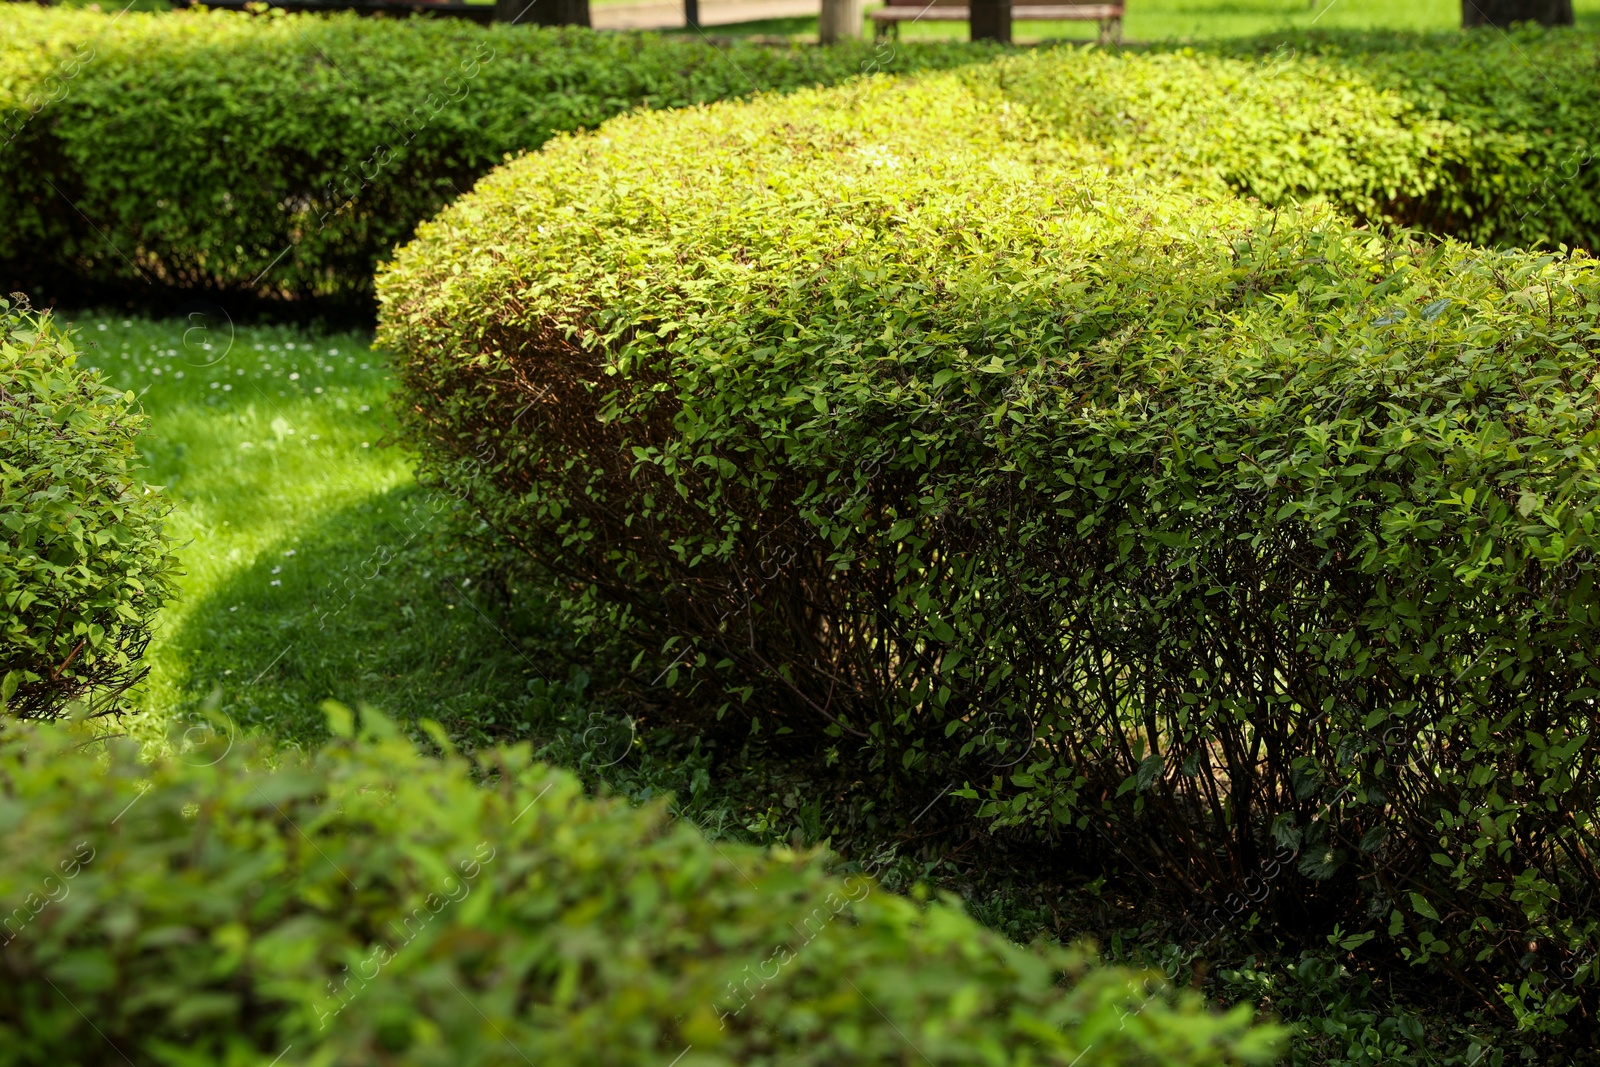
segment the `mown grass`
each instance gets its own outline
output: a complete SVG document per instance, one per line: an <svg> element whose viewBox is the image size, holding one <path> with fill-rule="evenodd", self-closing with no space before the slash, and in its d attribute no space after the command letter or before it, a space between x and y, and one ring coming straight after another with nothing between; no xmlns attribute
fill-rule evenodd
<svg viewBox="0 0 1600 1067"><path fill-rule="evenodd" d="M152 672L140 690L136 729L155 735L174 720L187 721L210 696L245 729L267 731L286 744L315 743L323 734L323 699L378 705L403 720L432 716L463 738L525 736L582 690L583 678L550 651L564 638L558 627L520 618L513 629L549 639L514 641L501 604L487 604L478 569L454 549L462 522L453 501L416 487L406 454L385 437L389 370L362 333L316 336L288 326L233 328L221 314L199 311L185 320L160 322L101 315L76 316L82 338L95 344L86 359L118 386L136 392L152 422L141 448L148 481L165 486L174 506L169 521L185 568L180 599L168 608L145 659Z"/></svg>
<svg viewBox="0 0 1600 1067"><path fill-rule="evenodd" d="M1402 4L1381 0L1214 0L1127 0L1123 34L1128 42L1191 41L1264 35L1302 30L1392 30L1416 32L1442 32L1460 29L1461 0L1411 0ZM728 36L790 36L797 40L815 39L817 20L813 17L763 20L712 27L707 32ZM1094 23L1017 21L1012 29L1016 43L1038 43L1055 40L1094 40L1098 31ZM966 23L920 22L901 26L901 40L964 40L969 33ZM1574 0L1579 28L1600 32L1600 0ZM869 20L865 32L870 37L873 31ZM869 10L880 4L868 3Z"/></svg>

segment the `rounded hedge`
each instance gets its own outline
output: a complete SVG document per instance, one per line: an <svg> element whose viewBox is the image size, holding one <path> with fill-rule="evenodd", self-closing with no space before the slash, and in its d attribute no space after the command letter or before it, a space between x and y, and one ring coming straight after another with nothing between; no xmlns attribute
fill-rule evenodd
<svg viewBox="0 0 1600 1067"><path fill-rule="evenodd" d="M1169 900L1202 946L1249 910L1291 939L1340 935L1365 950L1432 965L1498 1011L1497 974L1529 976L1514 1009L1530 1027L1595 1008L1594 825L1593 708L1600 687L1595 576L1597 287L1593 261L1424 244L1362 231L1326 210L1279 211L1105 168L1093 149L1059 140L1052 121L968 72L619 120L501 168L420 232L380 280L381 342L399 354L405 418L432 477L469 496L499 535L592 598L622 605L674 684L705 683L760 724L874 752L906 795L936 798L945 781L987 818L1061 842L1065 856Z"/></svg>
<svg viewBox="0 0 1600 1067"><path fill-rule="evenodd" d="M130 742L109 743L109 760L83 750L83 737L58 727L9 732L0 742L6 801L0 812L0 893L7 981L0 985L0 1063L107 1062L108 1046L135 1063L419 1064L728 1065L786 1064L1204 1065L1270 1061L1278 1030L1250 1028L1248 1007L1213 1016L1190 993L1176 999L1145 974L1096 965L1080 951L1016 948L943 901L921 906L858 877L829 876L820 856L707 842L690 825L670 823L663 806L587 800L574 777L530 763L526 746L433 760L370 712L355 739L350 711L330 707L335 743L267 771L222 728L167 760L144 764Z"/></svg>
<svg viewBox="0 0 1600 1067"><path fill-rule="evenodd" d="M733 46L716 50L696 41L571 29L473 25L452 19L369 19L351 15L274 17L203 11L108 14L9 3L0 9L0 217L0 266L17 285L82 293L84 286L215 290L277 299L313 297L369 301L374 268L396 243L510 152L538 146L555 132L590 127L634 107L668 107L836 80L886 64L901 70L968 62L987 53L953 45L908 47L883 55L863 43L834 49Z"/></svg>
<svg viewBox="0 0 1600 1067"><path fill-rule="evenodd" d="M62 713L70 702L87 698L92 714L120 711L120 696L146 672L138 664L159 608L170 596L177 563L163 529L164 502L154 489L136 478L136 440L146 421L134 405L134 398L105 386L98 374L78 368L75 342L48 314L35 314L15 303L0 300L0 570L0 694L4 717L47 718Z"/></svg>

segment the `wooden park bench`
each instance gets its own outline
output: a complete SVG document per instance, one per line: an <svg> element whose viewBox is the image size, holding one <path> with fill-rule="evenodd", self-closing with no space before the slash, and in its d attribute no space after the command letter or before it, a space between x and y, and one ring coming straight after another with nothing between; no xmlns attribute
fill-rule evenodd
<svg viewBox="0 0 1600 1067"><path fill-rule="evenodd" d="M1120 2L1095 4L1041 4L1013 3L1011 21L1093 21L1098 23L1100 44L1120 42L1124 4ZM958 0L916 0L887 0L887 6L869 13L875 25L875 37L880 39L889 33L898 38L900 23L923 21L969 21L971 8Z"/></svg>

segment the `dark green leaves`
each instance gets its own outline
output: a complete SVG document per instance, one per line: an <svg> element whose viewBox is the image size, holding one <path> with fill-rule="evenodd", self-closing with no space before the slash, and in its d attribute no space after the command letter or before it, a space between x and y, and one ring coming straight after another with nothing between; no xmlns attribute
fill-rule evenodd
<svg viewBox="0 0 1600 1067"><path fill-rule="evenodd" d="M876 53L867 43L833 49L711 48L699 42L644 35L503 26L484 28L453 19L379 20L352 16L261 18L226 12L100 13L9 6L0 14L0 261L31 282L46 268L68 278L143 284L156 277L177 285L248 291L267 297L325 297L368 304L373 270L398 242L508 154L533 149L560 132L588 128L636 107L664 108L849 79ZM901 46L889 68L944 67L982 58L963 45ZM55 93L62 63L77 48L94 52Z"/></svg>

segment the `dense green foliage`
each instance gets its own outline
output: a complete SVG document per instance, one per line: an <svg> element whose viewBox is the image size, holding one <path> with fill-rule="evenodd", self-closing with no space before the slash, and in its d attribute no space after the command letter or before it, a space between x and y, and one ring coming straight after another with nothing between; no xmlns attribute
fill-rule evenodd
<svg viewBox="0 0 1600 1067"><path fill-rule="evenodd" d="M136 442L146 420L132 407L133 397L108 387L99 376L78 366L78 346L47 314L38 315L0 300L0 575L0 697L9 716L49 717L60 713L68 701L89 696L98 712L120 709L119 696L144 673L137 662L149 638L155 615L168 595L176 563L163 530L164 503L154 490L136 477Z"/></svg>
<svg viewBox="0 0 1600 1067"><path fill-rule="evenodd" d="M368 735L264 771L223 737L151 766L120 741L104 761L60 728L9 732L0 745L0 773L7 782L0 859L8 980L0 989L0 1063L103 1062L107 1042L135 1063L328 1063L657 1065L889 1063L985 1064L1204 1065L1270 1058L1272 1031L1249 1031L1247 1009L1212 1017L1189 995L1177 1001L1136 972L1094 966L1078 952L1018 949L942 902L924 906L878 890L867 877L830 877L818 856L708 844L691 826L669 824L661 807L589 801L571 776L529 762L527 748L490 750L476 760L426 758L381 719L363 714ZM350 739L351 713L330 705L334 731Z"/></svg>
<svg viewBox="0 0 1600 1067"><path fill-rule="evenodd" d="M1097 169L1001 89L963 72L615 122L505 167L428 225L380 280L381 340L401 354L407 418L431 476L468 495L502 536L589 597L621 604L673 676L725 689L757 729L781 728L875 754L908 796L932 798L947 780L991 821L1064 841L1074 856L1186 904L1202 947L1260 906L1281 932L1438 967L1472 995L1535 1026L1594 1012L1596 783L1587 746L1599 677L1594 569L1597 284L1592 262L1381 239L1324 210L1276 211Z"/></svg>
<svg viewBox="0 0 1600 1067"><path fill-rule="evenodd" d="M697 41L575 31L477 27L449 21L130 13L116 20L91 12L6 5L0 55L0 210L10 222L0 237L0 267L18 284L208 288L266 296L365 299L374 266L392 247L507 153L540 145L555 132L587 128L632 107L668 107L843 79L862 70L942 68L979 58L959 46L709 49ZM1007 91L1119 166L1216 181L1274 204L1323 195L1352 211L1490 243L1595 245L1600 237L1600 206L1589 161L1600 100L1588 74L1596 62L1595 38L1577 34L1477 35L1463 37L1325 36L1195 55L1190 51L1119 55L1076 49L1011 59L1000 70Z"/></svg>
<svg viewBox="0 0 1600 1067"><path fill-rule="evenodd" d="M668 809L718 842L800 844L824 841L868 863L885 889L902 893L920 878L962 894L973 917L1017 943L1092 934L1122 959L1190 980L1180 957L1132 949L1163 944L1159 910L1151 913L1153 940L1095 913L1099 898L1045 876L1029 861L1041 851L951 850L937 839L885 844L897 817L837 766L786 758L785 737L749 736L727 745L655 727L634 732L615 718L606 660L585 647L564 655L546 629L563 621L524 589L504 608L477 553L442 560L434 545L454 524L417 529L417 507L430 501L409 483L407 458L379 445L387 360L361 353L369 338L272 327L197 330L203 318L162 321L80 314L77 327L98 345L85 356L119 388L134 390L151 422L139 440L145 479L163 484L184 573L146 655L152 674L137 689L139 714L117 725L152 744L175 719L193 743L213 730L199 711L217 685L222 707L241 727L270 730L275 747L314 748L326 737L326 721L315 705L326 696L379 703L408 724L427 714L468 744L485 737L531 739L538 755L638 803L674 794ZM1419 1014L1427 1025L1426 1049L1456 1048L1470 1064L1469 1040L1504 1047L1480 1031L1459 1037L1436 1002L1396 1003L1391 986L1336 967L1314 970L1290 957L1246 960L1228 944L1210 950L1211 1000L1254 1003L1289 1020L1314 1019L1315 1039L1295 1042L1289 1063L1338 1067L1348 1046L1356 1064L1438 1064L1437 1054L1405 1055L1392 1036L1365 1059L1354 1050ZM321 626L320 593L352 578L360 590ZM581 665L570 686L543 686L541 677L562 680ZM1229 961L1242 969L1240 981L1227 982ZM944 822L936 809L918 827Z"/></svg>
<svg viewBox="0 0 1600 1067"><path fill-rule="evenodd" d="M1235 192L1283 206L1320 196L1362 217L1436 221L1445 214L1432 206L1467 196L1456 171L1476 147L1468 131L1420 111L1403 92L1381 86L1365 71L1283 47L1262 57L1184 51L1121 55L1090 51L1019 56L1003 61L999 78L1007 94L1055 123L1064 139L1103 152L1106 163L1121 170L1146 168L1169 179ZM1504 170L1518 167L1514 157L1498 161Z"/></svg>
<svg viewBox="0 0 1600 1067"><path fill-rule="evenodd" d="M1529 30L1511 36L1501 33L1466 34L1453 47L1439 48L1432 40L1375 35L1309 42L1305 51L1350 71L1364 72L1375 84L1403 95L1424 117L1447 121L1470 146L1458 160L1442 160L1459 191L1400 214L1403 219L1478 242L1528 247L1566 245L1600 250L1600 135L1600 91L1591 75L1600 59L1600 35Z"/></svg>
<svg viewBox="0 0 1600 1067"><path fill-rule="evenodd" d="M348 17L257 18L223 13L101 15L9 3L0 9L0 213L0 261L18 284L112 282L238 290L272 296L358 297L370 292L372 270L397 242L511 151L538 146L555 132L587 127L635 106L664 107L838 80L876 63L868 45L837 49L709 48L700 43L658 37L502 26L488 29L452 20L377 20ZM969 48L903 48L892 65L903 69L973 60Z"/></svg>
<svg viewBox="0 0 1600 1067"><path fill-rule="evenodd" d="M1362 217L1386 219L1487 244L1600 247L1600 183L1594 165L1600 92L1590 75L1600 60L1600 39L1592 34L1527 32L1510 37L1499 32L1436 37L1393 34L1311 36L1231 46L1120 56L1088 51L1003 60L1003 81L1008 93L1051 116L1067 135L1102 146L1120 166L1148 166L1183 179L1214 182L1277 206L1321 196Z"/></svg>
<svg viewBox="0 0 1600 1067"><path fill-rule="evenodd" d="M594 755L578 701L588 677L542 657L569 636L536 604L502 616L498 561L527 554L565 580L582 616L619 611L643 647L635 678L669 681L638 704L726 741L750 728L827 768L845 759L855 807L985 819L998 838L1053 841L1079 874L1171 900L1172 975L1251 924L1308 952L1297 965L1233 971L1226 988L1321 1019L1326 1043L1380 1059L1426 1043L1415 1022L1352 995L1322 957L1431 966L1529 1032L1594 1021L1597 947L1590 711L1596 694L1592 541L1595 281L1589 261L1501 255L1369 235L1306 202L1493 244L1598 244L1591 165L1593 37L1479 34L1467 38L1325 37L1208 50L1021 55L902 88L876 83L674 118L633 117L517 164L430 228L390 281L389 337L406 359L406 412L433 484L474 502L502 539L480 569L440 560L418 540L450 498L410 492L393 457L340 467L334 453L376 438L380 372L290 345L216 362L138 342L109 367L214 419L194 456L178 445L161 461L194 482L192 530L220 560L173 626L171 683L189 712L214 685L249 724L314 737L308 694L401 691L459 736L530 736L578 762ZM7 7L0 47L0 262L29 284L147 282L285 297L361 297L379 257L502 156L623 112L842 79L877 53L740 49L723 58L693 42L443 24L191 15L136 19ZM162 942L172 910L146 916L161 963L114 948L121 983L219 1010L207 1035L236 1029L252 1056L306 1023L304 997L266 995ZM385 1009L319 1048L356 1058L408 1040L452 1062L479 1054L436 1001L441 961L484 933L477 927L398 984ZM88 683L46 675L17 668L12 712L43 714ZM117 1026L185 1046L196 1023L135 1000ZM305 477L320 488L248 537L216 528L221 515L284 508ZM70 1055L80 1037L33 1013L27 1056ZM1120 1022L1116 983L1093 977L1074 1011ZM780 1040L747 1036L721 1053L739 1062L798 1055ZM321 956L268 977L302 991L342 961ZM787 817L812 841L833 825L810 794ZM95 685L114 690L136 673L137 632ZM659 998L640 1041L687 1033ZM968 57L956 50L900 56L901 67L951 66ZM875 1058L888 1030L818 1056ZM715 772L694 738L695 796ZM223 467L253 503L215 496ZM919 1020L951 1013L936 996L910 1009ZM369 859L384 842L329 845ZM606 972L583 1004L610 1004ZM360 941L362 912L332 942Z"/></svg>

